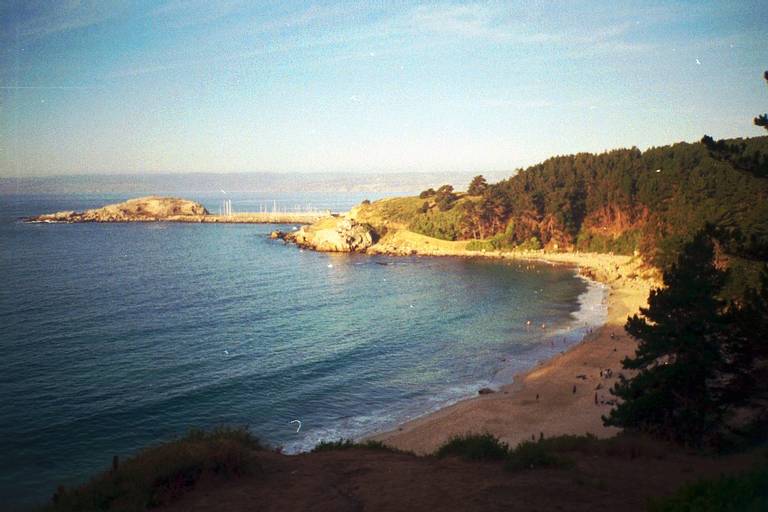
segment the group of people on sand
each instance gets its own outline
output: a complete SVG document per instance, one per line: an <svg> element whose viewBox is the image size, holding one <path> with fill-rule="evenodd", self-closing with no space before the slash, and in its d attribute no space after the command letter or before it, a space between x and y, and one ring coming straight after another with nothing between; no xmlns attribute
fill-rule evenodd
<svg viewBox="0 0 768 512"><path fill-rule="evenodd" d="M600 376L601 378L605 378L607 379L612 378L613 373L612 369L608 368L606 369L601 369L600 372Z"/></svg>

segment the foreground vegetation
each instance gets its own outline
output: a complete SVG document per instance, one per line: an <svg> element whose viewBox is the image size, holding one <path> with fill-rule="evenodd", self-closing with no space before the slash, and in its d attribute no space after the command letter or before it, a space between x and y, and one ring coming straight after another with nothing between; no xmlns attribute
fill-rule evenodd
<svg viewBox="0 0 768 512"><path fill-rule="evenodd" d="M552 468L566 469L575 467L574 454L611 456L633 459L640 456L659 457L664 453L664 448L657 442L648 437L631 433L624 433L614 438L600 439L591 434L579 435L564 435L547 438L541 436L538 440L525 441L512 448L488 433L480 434L470 433L452 438L437 450L435 454L439 458L453 456L469 461L503 461L505 469L512 471Z"/></svg>
<svg viewBox="0 0 768 512"><path fill-rule="evenodd" d="M673 496L653 501L650 507L650 512L759 512L768 510L768 464L753 471L734 476L722 477L715 480L703 480L684 487Z"/></svg>
<svg viewBox="0 0 768 512"><path fill-rule="evenodd" d="M211 477L225 479L249 475L259 470L252 453L263 448L259 441L244 428L221 428L208 432L193 430L182 438L147 448L122 463L113 463L113 468L97 476L84 485L73 488L60 487L54 496L51 505L45 509L52 512L66 511L79 512L102 511L142 511L171 502L192 489L202 477Z"/></svg>

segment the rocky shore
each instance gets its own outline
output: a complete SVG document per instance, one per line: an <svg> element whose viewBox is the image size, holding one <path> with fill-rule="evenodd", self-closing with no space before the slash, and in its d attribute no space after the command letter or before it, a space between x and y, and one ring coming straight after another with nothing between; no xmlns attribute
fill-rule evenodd
<svg viewBox="0 0 768 512"><path fill-rule="evenodd" d="M276 231L271 234L271 238L283 240L290 243L294 243L301 247L324 252L367 252L378 240L378 235L370 226L359 223L352 219L345 217L332 217L310 226L305 226L294 232L288 232Z"/></svg>

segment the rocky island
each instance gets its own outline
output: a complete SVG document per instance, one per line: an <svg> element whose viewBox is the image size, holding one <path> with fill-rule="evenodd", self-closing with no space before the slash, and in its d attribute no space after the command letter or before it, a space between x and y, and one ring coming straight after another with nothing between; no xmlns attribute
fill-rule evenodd
<svg viewBox="0 0 768 512"><path fill-rule="evenodd" d="M200 203L185 199L161 196L146 196L94 209L89 209L82 212L63 211L24 218L25 222L60 223L76 223L97 222L102 223L125 222L173 222L216 223L282 223L303 224L315 222L332 214L328 211L316 212L273 212L251 213L247 212L225 215L213 215Z"/></svg>
<svg viewBox="0 0 768 512"><path fill-rule="evenodd" d="M89 222L137 222L179 220L197 220L210 214L201 204L193 201L171 197L147 196L126 201L121 203L109 205L100 208L86 210L82 212L70 211L63 211L31 217L25 220L32 222L62 222L66 223Z"/></svg>

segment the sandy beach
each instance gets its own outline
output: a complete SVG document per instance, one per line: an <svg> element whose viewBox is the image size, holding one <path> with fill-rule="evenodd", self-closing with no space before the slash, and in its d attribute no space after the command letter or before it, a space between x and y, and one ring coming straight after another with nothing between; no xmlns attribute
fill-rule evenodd
<svg viewBox="0 0 768 512"><path fill-rule="evenodd" d="M544 253L538 252L488 253L483 255L489 257L546 261L555 264L575 265L583 275L608 285L606 322L568 350L528 371L515 376L513 383L503 387L494 393L470 398L406 423L391 431L370 436L397 448L421 454L431 453L453 436L469 432L490 433L513 447L522 441L543 436L590 433L602 438L615 435L619 429L603 426L601 416L607 414L611 407L608 401L614 398L609 391L621 373L630 374L621 369L621 360L635 351L636 343L623 329L626 319L646 304L650 289L660 285L657 276L636 258L603 254L565 253ZM468 256L467 252L446 246L429 252L433 255Z"/></svg>

